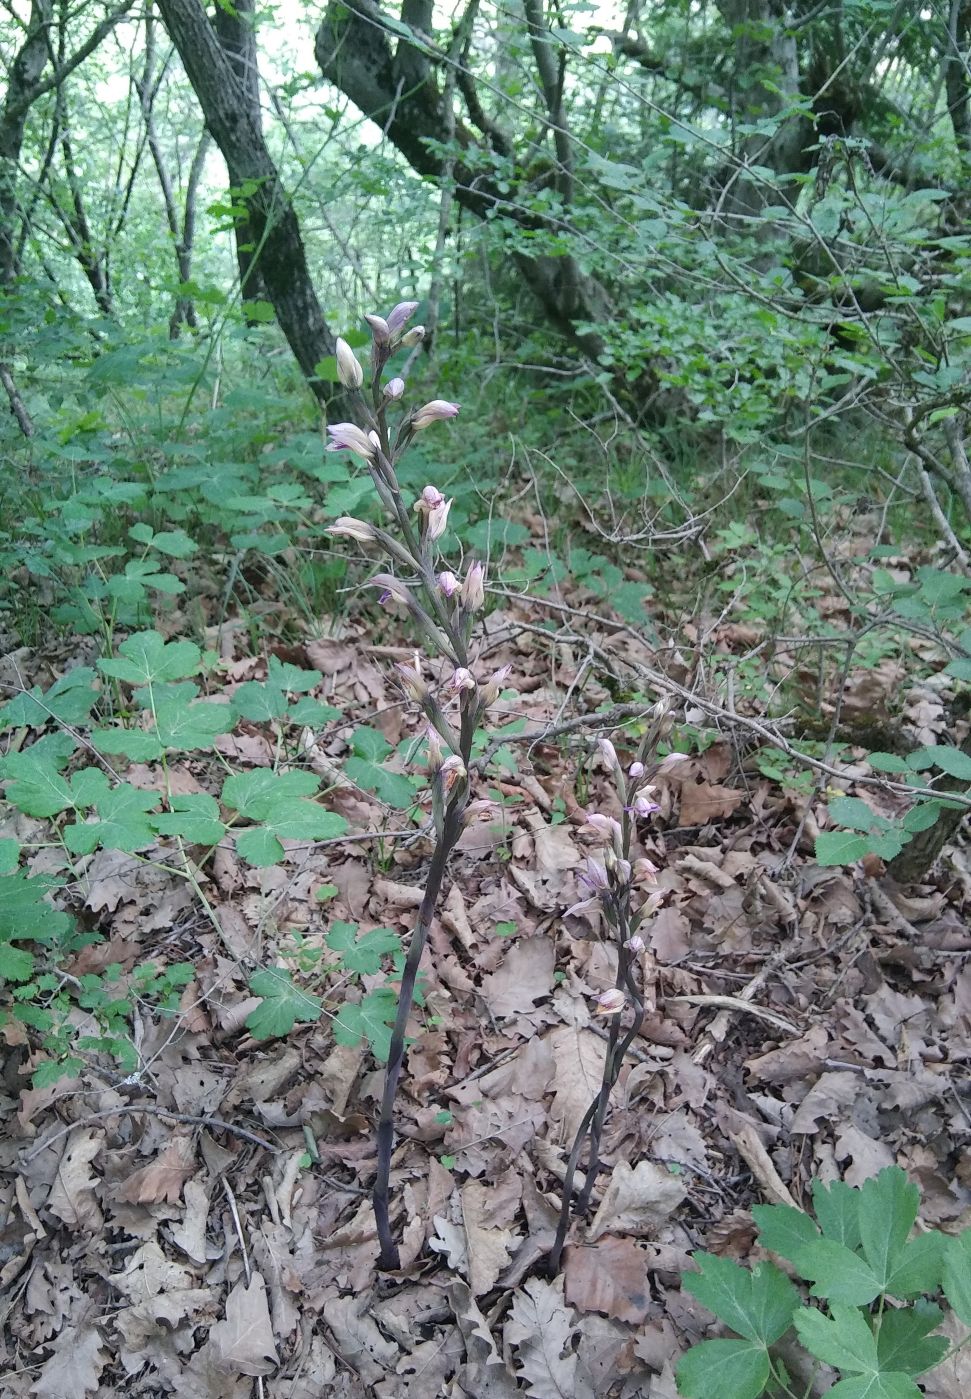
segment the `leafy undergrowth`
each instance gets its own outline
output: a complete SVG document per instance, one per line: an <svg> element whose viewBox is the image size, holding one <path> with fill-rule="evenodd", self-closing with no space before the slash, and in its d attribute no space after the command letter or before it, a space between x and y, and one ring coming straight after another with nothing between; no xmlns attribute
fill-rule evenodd
<svg viewBox="0 0 971 1399"><path fill-rule="evenodd" d="M772 755L744 753L692 715L676 738L695 754L664 781L642 852L659 866L663 904L650 926L645 972L655 1003L612 1101L592 1217L574 1231L561 1279L543 1276L567 1149L600 1080L606 1036L591 1011L615 973L595 924L563 912L582 898L582 808L600 804L601 782L577 736L526 746L519 735L562 713L563 695L581 695L584 713L611 702L583 643L510 598L489 617L490 664L511 661L520 695L506 704L507 742L482 793L498 800L502 818L467 831L427 952L399 1107L393 1191L404 1268L394 1287L377 1279L370 1198L380 1058L428 854L415 755L418 728L387 680L396 633L365 622L255 658L240 627L213 637L213 653L160 631L135 633L110 659L18 653L16 679L39 688L6 711L4 858L4 975L23 991L4 1033L3 1147L6 1204L0 1275L8 1302L5 1394L66 1399L122 1394L217 1399L347 1396L675 1396L674 1367L687 1346L719 1331L681 1282L695 1251L758 1264L754 1204L808 1204L812 1177L860 1182L896 1163L921 1187L923 1224L955 1234L971 1219L966 1078L971 1045L970 882L957 849L946 880L914 890L815 858L825 805ZM587 619L582 634L620 669L659 661L630 631ZM966 1350L921 1381L935 1399L969 1392L971 1364ZM725 652L753 639L724 629ZM848 759L844 791L864 768Z"/></svg>

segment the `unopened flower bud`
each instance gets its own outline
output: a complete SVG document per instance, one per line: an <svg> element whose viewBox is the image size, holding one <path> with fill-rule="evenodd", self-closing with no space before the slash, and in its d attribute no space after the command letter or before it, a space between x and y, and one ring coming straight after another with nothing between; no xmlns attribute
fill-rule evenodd
<svg viewBox="0 0 971 1399"><path fill-rule="evenodd" d="M398 401L402 396L405 389L405 383L403 379L399 377L394 377L385 384L383 391L384 398L389 401Z"/></svg>
<svg viewBox="0 0 971 1399"><path fill-rule="evenodd" d="M484 590L485 566L479 562L475 562L469 567L460 592L460 600L462 608L469 613L477 612L483 607L485 595Z"/></svg>
<svg viewBox="0 0 971 1399"><path fill-rule="evenodd" d="M325 532L336 537L348 537L362 543L373 543L377 536L376 531L369 523L352 517L343 516L338 518L332 526L327 527Z"/></svg>
<svg viewBox="0 0 971 1399"><path fill-rule="evenodd" d="M597 742L600 754L608 768L615 769L618 765L617 753L611 740L606 737L599 737Z"/></svg>
<svg viewBox="0 0 971 1399"><path fill-rule="evenodd" d="M441 591L445 597L450 599L455 593L459 591L461 585L459 580L454 573L448 571L444 571L438 574L437 579L438 584Z"/></svg>
<svg viewBox="0 0 971 1399"><path fill-rule="evenodd" d="M363 382L363 370L354 352L348 343L341 338L337 338L335 348L335 354L339 379L344 386L352 390L360 388Z"/></svg>
<svg viewBox="0 0 971 1399"><path fill-rule="evenodd" d="M403 335L399 343L403 348L412 348L421 342L425 336L425 327L422 325L417 325Z"/></svg>
<svg viewBox="0 0 971 1399"><path fill-rule="evenodd" d="M375 345L384 346L390 343L391 334L388 322L376 314L367 314L363 317L370 327Z"/></svg>
<svg viewBox="0 0 971 1399"><path fill-rule="evenodd" d="M459 411L459 405L445 400L436 399L427 403L417 410L411 420L411 425L414 431L421 431L436 422L445 420L456 416Z"/></svg>
<svg viewBox="0 0 971 1399"><path fill-rule="evenodd" d="M487 708L496 702L500 695L504 684L511 671L511 665L507 664L496 670L481 690L481 699L483 707Z"/></svg>
<svg viewBox="0 0 971 1399"><path fill-rule="evenodd" d="M628 775L632 780L636 780L643 776L645 771L645 767L643 763L639 761L635 761L630 766L628 770Z"/></svg>
<svg viewBox="0 0 971 1399"><path fill-rule="evenodd" d="M387 317L386 324L391 335L397 334L404 326L417 309L419 303L415 301L403 301L395 305Z"/></svg>
<svg viewBox="0 0 971 1399"><path fill-rule="evenodd" d="M440 770L443 760L443 751L441 741L437 732L433 727L429 726L426 731L426 741L428 768L434 775Z"/></svg>
<svg viewBox="0 0 971 1399"><path fill-rule="evenodd" d="M429 688L424 680L418 667L399 662L395 667L401 687L408 698L418 703L422 703L430 693Z"/></svg>
<svg viewBox="0 0 971 1399"><path fill-rule="evenodd" d="M658 867L650 860L642 856L635 861L633 867L633 877L637 883L657 883Z"/></svg>
<svg viewBox="0 0 971 1399"><path fill-rule="evenodd" d="M455 670L449 683L449 687L453 693L460 693L464 691L472 691L476 689L476 679L468 668L460 667Z"/></svg>
<svg viewBox="0 0 971 1399"><path fill-rule="evenodd" d="M625 886L631 882L632 872L632 867L629 861L621 857L617 857L614 869L615 878L618 884Z"/></svg>
<svg viewBox="0 0 971 1399"><path fill-rule="evenodd" d="M349 450L368 460L373 460L375 455L375 444L365 432L355 424L341 423L328 426L327 431L331 439L327 451Z"/></svg>
<svg viewBox="0 0 971 1399"><path fill-rule="evenodd" d="M599 995L597 999L595 1014L599 1015L610 1016L622 1013L627 1003L627 998L623 991L618 988L610 988Z"/></svg>
<svg viewBox="0 0 971 1399"><path fill-rule="evenodd" d="M643 939L637 933L625 941L624 947L636 956L645 951L646 945Z"/></svg>
<svg viewBox="0 0 971 1399"><path fill-rule="evenodd" d="M608 890L610 882L608 877L607 870L604 864L591 858L587 858L585 870L578 877L578 881L589 888L598 892L603 892Z"/></svg>

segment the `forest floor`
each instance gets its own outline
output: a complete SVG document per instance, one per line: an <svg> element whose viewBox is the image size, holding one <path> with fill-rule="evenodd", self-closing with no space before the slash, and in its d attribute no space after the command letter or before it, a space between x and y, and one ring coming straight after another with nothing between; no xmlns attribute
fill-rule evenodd
<svg viewBox="0 0 971 1399"><path fill-rule="evenodd" d="M368 1046L336 1043L331 1025L342 1002L386 983L389 962L364 963L356 986L327 958L334 924L388 930L408 944L431 846L370 794L344 784L325 798L349 823L349 836L330 843L286 842L287 862L258 870L222 847L199 880L209 909L155 857L102 850L85 860L75 911L104 935L66 968L73 977L151 959L195 964L176 1017L137 1011L134 1030L141 1068L129 1077L92 1065L45 1088L31 1088L28 1036L9 1023L1 1104L3 1173L13 1185L0 1242L0 1289L7 1341L3 1395L66 1399L177 1395L182 1399L264 1399L611 1396L676 1399L673 1368L684 1348L717 1328L678 1283L697 1248L745 1261L759 1257L749 1208L758 1202L806 1204L813 1176L858 1183L894 1161L921 1186L923 1223L954 1232L971 1222L971 929L971 865L955 846L931 883L900 889L880 866L820 867L811 852L823 809L818 789L763 776L746 729L689 712L713 740L660 785L661 812L643 830L642 853L659 865L663 904L648 927L642 974L652 1007L611 1100L591 1218L575 1223L559 1278L544 1275L567 1151L601 1077L605 1024L591 1012L615 970L594 915L563 915L581 897L576 878L590 849L581 830L583 808L610 809L600 770L581 765L590 731L520 749L499 780L504 819L466 832L423 960L424 1006L416 1008L398 1104L392 1192L401 1274L379 1275L370 1197L382 1072ZM633 628L588 614L588 598L561 592L561 613L510 598L488 617L489 665L510 664L519 698L507 707L539 726L612 703L603 680L662 664ZM396 745L419 728L391 682L392 662L407 656L353 617L338 634L271 649L281 660L323 672L318 696ZM323 998L324 1016L277 1039L257 1040L244 1024L258 1002L247 987L251 969L316 958L303 983ZM228 689L267 674L241 625L218 634ZM216 743L235 769L271 765L277 755L264 727ZM971 1394L968 1349L923 1381L931 1399ZM18 653L18 674L44 685L79 657L61 651ZM849 678L846 695L863 709L898 681L878 668ZM167 771L175 791L208 791L210 762L186 757ZM323 730L311 758L327 773L342 764L347 726ZM727 625L711 640L728 657L753 639ZM158 787L157 766L130 764L125 777L136 786ZM932 697L915 696L912 722L933 729ZM665 671L692 686L696 681L669 656ZM848 792L858 771L841 757Z"/></svg>

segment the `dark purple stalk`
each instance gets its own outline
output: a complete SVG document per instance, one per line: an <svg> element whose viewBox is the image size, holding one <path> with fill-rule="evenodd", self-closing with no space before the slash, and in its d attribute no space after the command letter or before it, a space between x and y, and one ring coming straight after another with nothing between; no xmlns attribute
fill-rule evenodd
<svg viewBox="0 0 971 1399"><path fill-rule="evenodd" d="M392 1033L377 1136L377 1172L372 1196L380 1250L379 1265L383 1270L394 1271L400 1267L399 1250L394 1240L390 1220L389 1188L394 1139L393 1114L397 1088L403 1063L407 1022L412 1008L419 964L440 894L449 856L461 832L462 800L457 797L447 809L442 836L433 854L417 921L402 976L396 1017Z"/></svg>

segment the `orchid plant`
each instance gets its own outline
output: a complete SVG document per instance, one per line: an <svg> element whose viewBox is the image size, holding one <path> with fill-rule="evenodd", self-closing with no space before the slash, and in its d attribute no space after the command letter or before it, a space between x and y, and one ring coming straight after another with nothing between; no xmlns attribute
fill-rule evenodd
<svg viewBox="0 0 971 1399"><path fill-rule="evenodd" d="M403 400L406 389L401 377L384 378L389 360L399 348L417 345L425 333L421 325L405 330L418 304L402 301L386 317L366 315L372 338L369 379L350 345L339 339L336 345L337 372L346 389L360 392L363 425L342 422L328 427L329 451L350 451L363 459L390 521L389 529L347 516L339 519L327 530L332 536L349 538L384 554L390 570L375 573L370 582L380 590L381 603L404 608L420 634L426 655L417 650L412 663L397 665L397 679L405 698L416 706L425 720L434 847L409 952L404 966L383 1091L377 1138L377 1169L373 1198L382 1269L395 1270L401 1263L391 1226L389 1192L394 1133L393 1109L404 1056L406 1028L413 1003L418 969L451 855L466 827L491 812L492 802L471 800L472 749L475 735L502 691L510 669L506 665L485 678L477 675L473 640L475 623L485 604L485 565L479 561L468 562L463 575L446 567L440 552L452 502L434 485L427 485L413 503L404 501L396 467L417 433L458 414L459 405L439 398L401 415L393 426L388 412Z"/></svg>
<svg viewBox="0 0 971 1399"><path fill-rule="evenodd" d="M609 1100L627 1053L641 1029L646 1011L646 945L640 931L664 898L656 888L658 869L647 857L631 859L638 825L658 812L654 779L683 759L685 755L673 752L660 759L656 757L657 744L670 733L673 723L668 703L661 700L654 708L635 760L625 769L610 738L599 739L599 751L615 790L620 817L588 811L583 829L605 844L602 858L591 857L579 879L588 896L566 911L566 916L583 911L599 911L617 953L615 985L598 995L595 1013L611 1020L600 1090L581 1119L566 1166L560 1215L548 1266L552 1276L558 1272L571 1216L574 1180L585 1142L589 1136L589 1152L584 1182L576 1201L576 1214L586 1214L599 1170L599 1151Z"/></svg>

